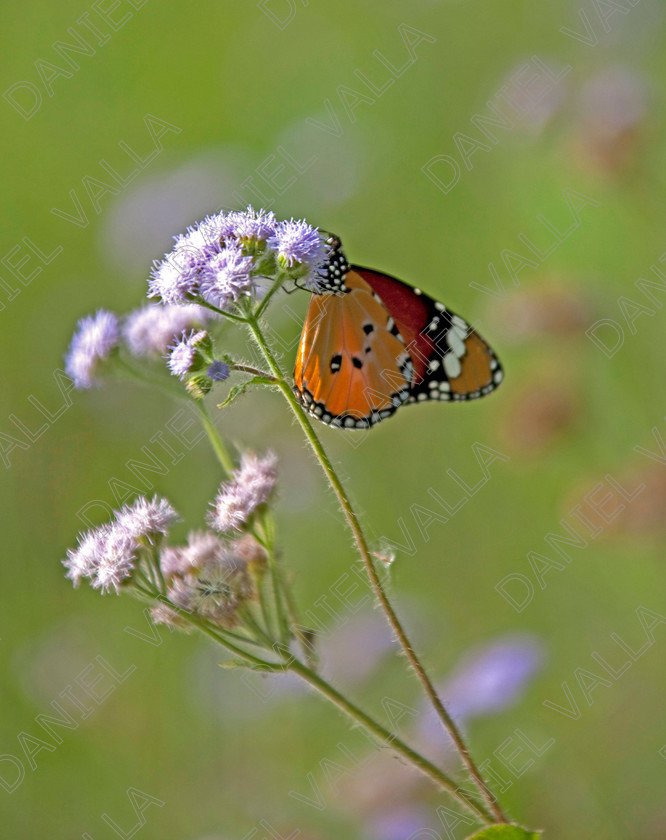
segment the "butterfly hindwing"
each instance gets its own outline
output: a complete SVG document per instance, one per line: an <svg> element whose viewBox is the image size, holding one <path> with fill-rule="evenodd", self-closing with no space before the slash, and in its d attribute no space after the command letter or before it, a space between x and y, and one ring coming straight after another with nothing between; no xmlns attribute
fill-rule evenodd
<svg viewBox="0 0 666 840"><path fill-rule="evenodd" d="M488 394L502 382L503 374L499 361L487 342L463 319L429 296L397 279L375 271L354 266L352 270L358 273L378 296L392 317L403 339L413 365L414 373L409 402L433 399L450 401L474 399Z"/></svg>

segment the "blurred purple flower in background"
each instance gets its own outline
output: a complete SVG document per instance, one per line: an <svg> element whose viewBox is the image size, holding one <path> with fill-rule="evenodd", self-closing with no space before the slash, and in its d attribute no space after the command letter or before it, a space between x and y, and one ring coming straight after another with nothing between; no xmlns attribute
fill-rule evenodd
<svg viewBox="0 0 666 840"><path fill-rule="evenodd" d="M149 304L130 313L126 319L122 331L124 340L133 356L153 355L161 355L165 353L170 343L184 332L196 327L202 327L209 321L217 317L213 312L197 304L181 305L171 305Z"/></svg>
<svg viewBox="0 0 666 840"><path fill-rule="evenodd" d="M365 823L365 831L370 840L406 840L426 829L434 830L436 826L432 818L433 810L413 804L409 804L374 812Z"/></svg>
<svg viewBox="0 0 666 840"><path fill-rule="evenodd" d="M651 92L646 80L638 71L620 66L609 66L587 81L582 87L578 104L578 122L574 134L574 142L585 166L592 165L603 174L623 173L641 164L641 149L650 112Z"/></svg>
<svg viewBox="0 0 666 840"><path fill-rule="evenodd" d="M104 310L100 310L93 315L85 317L78 322L65 359L65 370L77 389L91 388L95 384L94 374L99 362L107 358L116 347L119 340L119 325L117 316L113 313Z"/></svg>
<svg viewBox="0 0 666 840"><path fill-rule="evenodd" d="M323 671L333 683L351 687L361 683L368 679L388 653L395 648L392 632L384 617L378 613L368 609L346 620L327 637L319 640L320 657Z"/></svg>
<svg viewBox="0 0 666 840"><path fill-rule="evenodd" d="M477 647L465 655L448 678L439 685L438 692L446 707L456 722L463 726L476 717L490 715L505 710L519 701L531 680L543 667L545 656L542 643L533 636L516 634ZM419 734L429 741L437 742L442 737L442 727L433 710L425 705L418 725Z"/></svg>
<svg viewBox="0 0 666 840"><path fill-rule="evenodd" d="M586 82L581 89L580 100L581 117L586 123L595 125L599 130L612 135L640 122L647 115L649 100L649 93L645 79L637 72L621 66L609 66Z"/></svg>

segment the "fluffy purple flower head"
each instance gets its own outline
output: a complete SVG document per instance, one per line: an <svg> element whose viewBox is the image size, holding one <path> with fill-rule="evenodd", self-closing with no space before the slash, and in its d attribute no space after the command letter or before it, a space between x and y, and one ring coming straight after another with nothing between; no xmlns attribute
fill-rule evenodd
<svg viewBox="0 0 666 840"><path fill-rule="evenodd" d="M208 517L209 524L218 531L223 533L228 531L241 530L255 509L252 497L234 482L222 484L213 504L213 510Z"/></svg>
<svg viewBox="0 0 666 840"><path fill-rule="evenodd" d="M188 567L191 569L197 569L205 567L208 563L215 562L224 552L224 547L218 536L209 531L202 532L191 532L188 536L187 546L185 551Z"/></svg>
<svg viewBox="0 0 666 840"><path fill-rule="evenodd" d="M211 257L201 271L200 288L203 298L219 308L224 309L239 300L241 296L250 294L254 287L252 272L254 263L251 257L244 255L240 247L234 243L230 243L221 252Z"/></svg>
<svg viewBox="0 0 666 840"><path fill-rule="evenodd" d="M222 248L223 240L232 233L232 228L225 213L208 215L201 221L187 228L187 233L176 238L177 247L185 247L199 253L202 258L218 252Z"/></svg>
<svg viewBox="0 0 666 840"><path fill-rule="evenodd" d="M89 578L93 587L101 589L103 593L113 590L118 592L120 586L134 571L138 546L133 536L124 528L117 524L103 526L86 534L76 550L67 552L67 559L62 562L67 569L67 575L77 587L82 577Z"/></svg>
<svg viewBox="0 0 666 840"><path fill-rule="evenodd" d="M167 579L177 574L180 575L185 574L189 567L185 546L167 546L160 553L160 567L163 575Z"/></svg>
<svg viewBox="0 0 666 840"><path fill-rule="evenodd" d="M319 231L304 220L292 220L279 222L276 226L274 235L268 240L268 245L276 251L278 259L289 269L297 265L303 266L308 270L303 278L307 287L314 291L318 289L318 284L328 252L328 248L323 237Z"/></svg>
<svg viewBox="0 0 666 840"><path fill-rule="evenodd" d="M249 453L242 455L240 468L236 474L236 480L238 484L246 489L254 498L256 506L267 502L275 486L277 478L277 457L274 453L269 451L262 457Z"/></svg>
<svg viewBox="0 0 666 840"><path fill-rule="evenodd" d="M277 221L273 212L268 212L261 209L256 212L251 205L244 211L233 211L227 215L227 224L231 233L238 239L246 239L267 240L275 233Z"/></svg>
<svg viewBox="0 0 666 840"><path fill-rule="evenodd" d="M149 283L148 297L160 298L164 304L181 304L186 303L198 293L198 276L207 256L197 249L187 247L187 237L182 237L177 246L160 261L154 262Z"/></svg>
<svg viewBox="0 0 666 840"><path fill-rule="evenodd" d="M130 533L121 527L109 526L106 531L103 553L98 562L95 576L92 581L92 587L101 589L103 593L107 592L113 589L118 593L120 584L131 575L134 570L136 561L137 543Z"/></svg>
<svg viewBox="0 0 666 840"><path fill-rule="evenodd" d="M67 570L66 577L72 580L74 587L77 588L82 578L91 577L95 571L97 560L101 555L104 541L103 533L95 529L79 536L77 549L67 549L67 557L62 562Z"/></svg>
<svg viewBox="0 0 666 840"><path fill-rule="evenodd" d="M207 336L205 329L200 331L193 331L187 336L184 332L179 340L168 348L169 352L167 364L171 373L176 376L182 379L191 371L197 356L197 345L201 343Z"/></svg>
<svg viewBox="0 0 666 840"><path fill-rule="evenodd" d="M226 380L230 374L230 369L228 365L221 361L215 359L207 369L207 376L214 381L218 382Z"/></svg>
<svg viewBox="0 0 666 840"><path fill-rule="evenodd" d="M81 319L78 323L65 359L65 370L67 374L73 381L76 388L82 389L90 388L95 384L94 373L99 362L107 358L119 343L119 323L116 315L103 309L92 315Z"/></svg>
<svg viewBox="0 0 666 840"><path fill-rule="evenodd" d="M191 567L185 574L173 576L168 593L169 600L175 605L211 620L224 626L232 626L237 620L236 613L241 603L254 596L254 590L245 561L233 553L212 534L192 534L187 551L190 555Z"/></svg>
<svg viewBox="0 0 666 840"><path fill-rule="evenodd" d="M167 500L156 495L152 500L142 496L138 497L131 506L126 506L116 513L116 518L118 525L125 529L134 539L146 538L150 541L158 535L166 535L169 528L178 518L178 514Z"/></svg>
<svg viewBox="0 0 666 840"><path fill-rule="evenodd" d="M213 504L213 509L208 518L209 524L218 532L236 531L241 529L259 506L267 502L275 486L277 478L276 466L277 459L274 453L269 452L263 458L249 453L242 456L240 468L234 472L232 480L221 485Z"/></svg>
<svg viewBox="0 0 666 840"><path fill-rule="evenodd" d="M151 608L150 612L153 623L158 624L163 624L167 626L172 630L177 629L183 630L187 633L191 632L193 628L178 612L165 603L160 603L155 607Z"/></svg>
<svg viewBox="0 0 666 840"><path fill-rule="evenodd" d="M209 310L196 304L174 305L149 304L129 314L123 328L123 337L132 355L139 356L165 353L170 343L185 331L197 327L201 327L216 316Z"/></svg>
<svg viewBox="0 0 666 840"><path fill-rule="evenodd" d="M183 546L165 548L160 554L160 563L163 574L167 577L178 575L183 576L205 566L208 563L213 562L223 554L225 549L223 544L217 535L209 531L203 532L190 532L187 538L187 545Z"/></svg>

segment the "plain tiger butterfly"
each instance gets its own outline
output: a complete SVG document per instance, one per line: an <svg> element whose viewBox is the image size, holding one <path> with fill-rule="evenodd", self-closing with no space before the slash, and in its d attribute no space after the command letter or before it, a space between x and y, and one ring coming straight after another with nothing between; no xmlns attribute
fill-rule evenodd
<svg viewBox="0 0 666 840"><path fill-rule="evenodd" d="M331 235L326 240L330 249L318 292L312 294L300 339L294 373L295 387L301 402L314 417L332 426L356 429L367 428L390 416L404 404L431 401L468 401L487 395L498 387L503 377L502 367L492 348L466 321L420 290L384 273L348 264L338 237Z"/></svg>

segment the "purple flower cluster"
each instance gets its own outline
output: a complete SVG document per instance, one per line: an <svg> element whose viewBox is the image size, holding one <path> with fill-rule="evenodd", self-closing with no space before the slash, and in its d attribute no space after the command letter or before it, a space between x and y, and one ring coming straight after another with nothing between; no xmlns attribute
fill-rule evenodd
<svg viewBox="0 0 666 840"><path fill-rule="evenodd" d="M186 233L175 237L175 246L162 260L154 263L147 296L159 298L164 304L182 304L200 298L221 309L227 309L244 297L257 292L256 277L262 273L272 256L284 268L303 280L308 287L315 291L327 250L322 234L306 222L293 220L278 222L273 214L248 207L245 211L215 214L188 228Z"/></svg>
<svg viewBox="0 0 666 840"><path fill-rule="evenodd" d="M222 484L213 503L213 509L209 515L208 520L211 527L220 532L240 531L257 508L268 501L274 489L277 478L277 459L274 453L270 452L263 457L252 454L246 454L242 456L240 468L235 471L231 480Z"/></svg>
<svg viewBox="0 0 666 840"><path fill-rule="evenodd" d="M257 597L243 552L235 550L235 545L225 543L212 532L192 532L188 537L187 545L179 547L170 547L161 552L160 563L163 575L168 582L167 598L173 605L224 627L230 627L237 623L239 607L248 600ZM180 627L184 624L179 613L167 604L161 604L152 611L153 618L156 622Z"/></svg>
<svg viewBox="0 0 666 840"><path fill-rule="evenodd" d="M117 346L119 341L119 324L116 314L100 309L96 314L81 319L78 323L65 358L65 370L67 374L73 381L76 388L81 389L91 388L95 383L94 374L99 363L107 358Z"/></svg>
<svg viewBox="0 0 666 840"><path fill-rule="evenodd" d="M137 498L134 504L116 512L114 522L100 526L79 537L77 548L68 550L63 564L67 570L66 576L77 586L83 578L89 579L93 588L98 588L104 593L114 590L118 594L121 585L132 576L139 561L141 545L144 540L152 542L160 535L166 534L168 528L178 515L166 500L155 496L152 501L142 497Z"/></svg>

